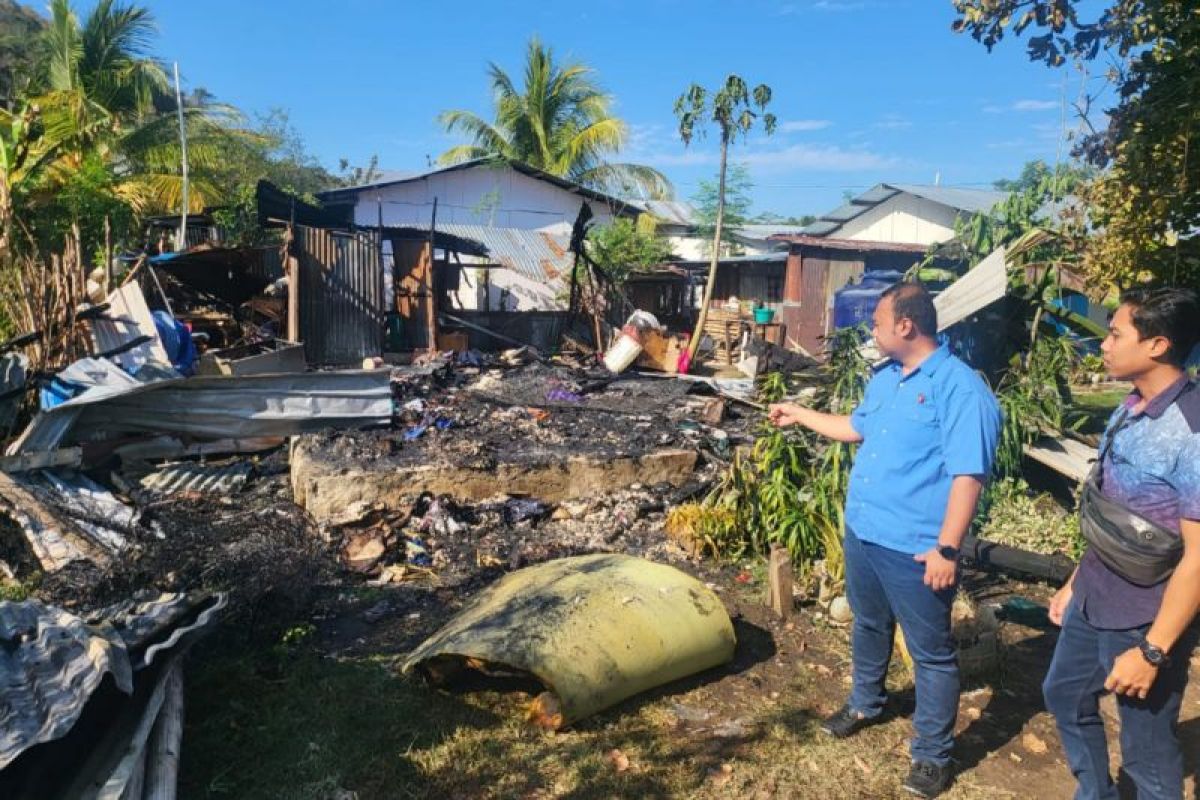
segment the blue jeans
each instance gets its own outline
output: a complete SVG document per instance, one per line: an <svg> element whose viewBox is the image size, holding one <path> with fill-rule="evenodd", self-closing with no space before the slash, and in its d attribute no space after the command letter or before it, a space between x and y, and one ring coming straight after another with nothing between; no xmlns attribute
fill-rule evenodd
<svg viewBox="0 0 1200 800"><path fill-rule="evenodd" d="M1111 775L1103 722L1099 712L1099 698L1105 693L1104 683L1117 657L1140 642L1149 626L1127 630L1105 630L1092 627L1073 602L1067 610L1043 690L1047 709L1055 716L1067 759L1078 784L1076 800L1116 800L1118 792ZM1177 799L1183 796L1184 768L1177 730L1191 652L1196 643L1197 629L1187 631L1170 653L1172 665L1160 670L1145 701L1117 695L1123 769L1136 786L1138 799Z"/></svg>
<svg viewBox="0 0 1200 800"><path fill-rule="evenodd" d="M847 528L844 543L847 596L854 614L852 643L853 683L849 704L852 710L872 718L882 713L886 700L885 682L897 621L900 626L915 667L916 709L913 720L916 736L911 742L912 759L945 766L950 760L954 742L953 733L959 702L959 676L955 643L951 631L951 609L956 588L935 592L923 583L925 565L915 561L912 555L862 541Z"/></svg>

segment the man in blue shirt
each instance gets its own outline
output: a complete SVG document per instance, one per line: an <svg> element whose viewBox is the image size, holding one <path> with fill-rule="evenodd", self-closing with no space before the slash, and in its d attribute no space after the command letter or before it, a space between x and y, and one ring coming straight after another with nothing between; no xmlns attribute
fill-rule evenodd
<svg viewBox="0 0 1200 800"><path fill-rule="evenodd" d="M1200 302L1191 290L1164 289L1127 292L1113 317L1102 350L1106 369L1112 377L1133 382L1133 391L1114 414L1103 437L1100 490L1103 496L1160 528L1182 537L1183 555L1170 577L1148 587L1132 582L1107 565L1090 546L1075 573L1051 603L1050 618L1062 628L1043 690L1047 707L1056 718L1067 759L1078 782L1077 799L1117 798L1098 699L1109 690L1117 695L1123 770L1136 785L1138 798L1182 798L1184 766L1176 730L1192 651L1200 634L1194 624L1200 605L1200 388L1190 381L1181 366L1200 337Z"/></svg>
<svg viewBox="0 0 1200 800"><path fill-rule="evenodd" d="M916 735L911 744L912 767L903 788L921 797L936 797L952 779L951 754L959 697L957 655L949 617L954 596L960 544L975 513L984 481L991 470L1002 418L993 394L979 376L936 341L937 316L930 294L918 284L900 283L885 291L875 311L873 333L880 350L891 360L874 375L858 408L849 416L827 414L792 404L771 405L770 418L777 426L800 424L834 440L862 444L855 457L848 490L844 544L847 593L853 613L853 687L847 704L822 724L823 731L842 739L879 720L886 701L885 682L897 622L914 661L917 705L913 721Z"/></svg>

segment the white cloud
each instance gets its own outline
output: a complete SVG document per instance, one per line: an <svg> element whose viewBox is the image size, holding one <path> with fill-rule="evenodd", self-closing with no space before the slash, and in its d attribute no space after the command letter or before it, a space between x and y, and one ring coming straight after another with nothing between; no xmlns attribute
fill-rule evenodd
<svg viewBox="0 0 1200 800"><path fill-rule="evenodd" d="M985 105L982 109L984 113L997 114L1009 111L1021 112L1054 110L1060 107L1059 102L1028 99L1016 101L1009 105L1001 105L993 104Z"/></svg>
<svg viewBox="0 0 1200 800"><path fill-rule="evenodd" d="M828 120L806 119L808 120L790 120L779 123L778 130L785 133L801 132L819 130L827 128L831 126L832 122Z"/></svg>
<svg viewBox="0 0 1200 800"><path fill-rule="evenodd" d="M897 159L864 149L848 149L835 145L819 145L797 144L786 147L770 149L753 149L731 152L731 159L757 168L781 171L800 169L835 172L868 170L896 166L901 162ZM682 153L651 156L646 159L652 166L703 166L716 165L719 161L719 152L715 150L688 150Z"/></svg>
<svg viewBox="0 0 1200 800"><path fill-rule="evenodd" d="M1029 100L1021 100L1013 103L1013 110L1020 111L1031 111L1050 110L1059 108L1059 103L1055 101Z"/></svg>
<svg viewBox="0 0 1200 800"><path fill-rule="evenodd" d="M888 130L898 130L910 128L914 125L912 121L898 114L885 114L881 120L872 124L873 128Z"/></svg>
<svg viewBox="0 0 1200 800"><path fill-rule="evenodd" d="M775 14L781 16L801 15L808 11L827 12L847 12L879 7L883 5L879 0L815 0L815 2L798 3L794 2L783 4L775 9Z"/></svg>

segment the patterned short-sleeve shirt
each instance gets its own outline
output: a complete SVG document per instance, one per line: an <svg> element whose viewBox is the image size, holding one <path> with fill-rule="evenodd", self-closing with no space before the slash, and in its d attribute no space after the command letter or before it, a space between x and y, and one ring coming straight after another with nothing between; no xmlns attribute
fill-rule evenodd
<svg viewBox="0 0 1200 800"><path fill-rule="evenodd" d="M1150 400L1138 415L1131 410L1143 399L1135 390L1113 414L1101 443L1101 452L1112 439L1101 468L1104 495L1168 530L1179 531L1181 519L1200 520L1200 388L1184 376ZM1093 626L1104 629L1132 629L1152 622L1160 608L1167 581L1151 587L1140 587L1111 572L1090 549L1081 561L1074 585L1075 598L1086 618ZM1129 414L1123 425L1117 430L1117 421Z"/></svg>

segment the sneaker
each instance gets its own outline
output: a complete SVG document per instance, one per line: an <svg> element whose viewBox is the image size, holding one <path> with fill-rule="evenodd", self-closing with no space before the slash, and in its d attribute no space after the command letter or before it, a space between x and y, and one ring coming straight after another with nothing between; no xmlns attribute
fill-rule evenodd
<svg viewBox="0 0 1200 800"><path fill-rule="evenodd" d="M908 775L903 784L904 789L915 796L923 798L934 798L947 789L951 781L953 773L950 765L939 766L930 762L914 761Z"/></svg>
<svg viewBox="0 0 1200 800"><path fill-rule="evenodd" d="M878 722L880 717L868 717L851 709L847 703L831 716L822 721L821 728L824 732L838 739L848 738L859 731Z"/></svg>

